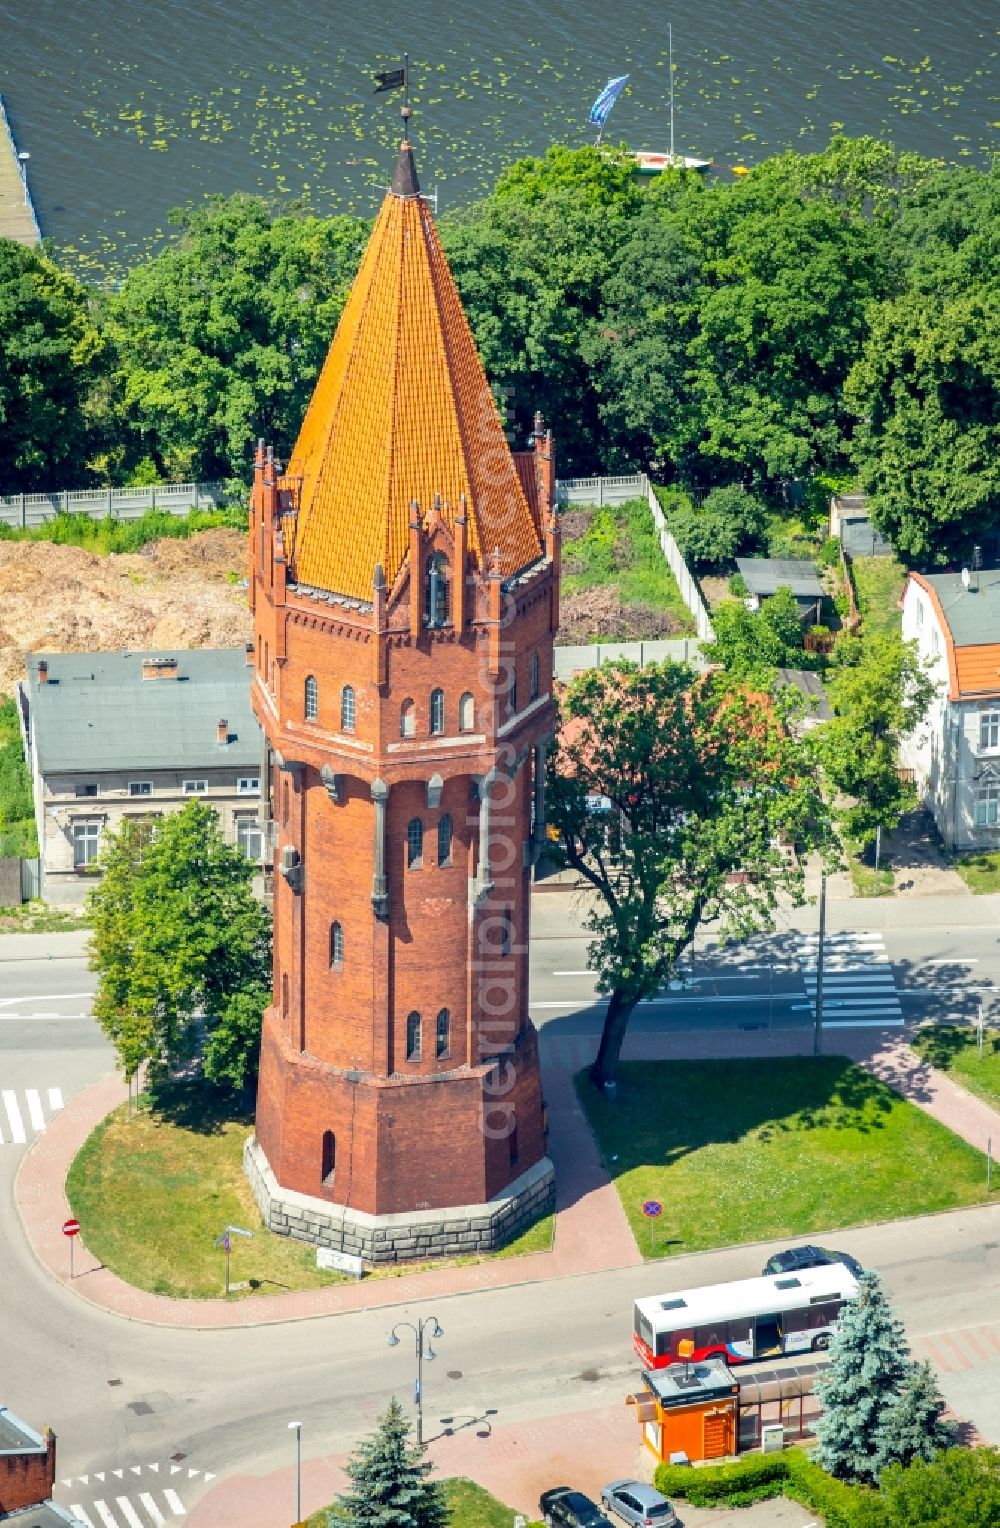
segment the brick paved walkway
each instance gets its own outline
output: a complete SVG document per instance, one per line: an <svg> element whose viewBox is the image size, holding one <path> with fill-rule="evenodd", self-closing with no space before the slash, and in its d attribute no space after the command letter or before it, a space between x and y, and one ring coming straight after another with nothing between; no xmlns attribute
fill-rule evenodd
<svg viewBox="0 0 1000 1528"><path fill-rule="evenodd" d="M642 1261L615 1190L604 1171L596 1145L575 1096L571 1075L558 1065L546 1070L545 1085L550 1131L550 1151L557 1173L556 1227L552 1251L461 1266L450 1266L313 1290L252 1298L234 1303L217 1300L177 1300L135 1289L104 1268L86 1247L86 1227L76 1241L74 1293L123 1317L162 1325L193 1328L253 1326L589 1272L637 1264ZM14 1192L27 1237L40 1262L60 1281L69 1285L67 1244L60 1227L70 1213L63 1186L70 1162L96 1125L127 1096L123 1082L114 1075L83 1091L55 1116L22 1161Z"/></svg>
<svg viewBox="0 0 1000 1528"><path fill-rule="evenodd" d="M156 1324L185 1327L241 1327L278 1322L637 1264L642 1260L575 1095L571 1076L593 1058L596 1037L543 1031L541 1047L550 1131L550 1150L557 1171L558 1195L554 1249L520 1258L430 1269L391 1278L226 1303L222 1300L175 1300L135 1289L101 1266L87 1249L84 1235L77 1239L74 1293L119 1315ZM16 1200L30 1244L44 1267L68 1285L67 1246L59 1228L70 1213L63 1186L69 1164L96 1124L126 1096L120 1079L113 1075L81 1093L52 1121L23 1160L16 1183ZM837 1033L836 1053L852 1057L982 1151L989 1136L1000 1146L1000 1114L922 1062L899 1035L862 1030ZM644 1060L809 1054L813 1043L810 1031L635 1033L627 1038L623 1054L627 1060Z"/></svg>
<svg viewBox="0 0 1000 1528"><path fill-rule="evenodd" d="M453 1436L431 1439L428 1452L440 1477L459 1476L474 1479L501 1500L530 1519L536 1516L540 1492L555 1485L570 1484L597 1499L602 1485L628 1474L649 1480L654 1462L651 1454L639 1446L634 1410L622 1405L496 1428L480 1418L458 1428ZM269 1528L293 1520L296 1482L294 1464L267 1476L232 1476L212 1487L187 1517L190 1528ZM736 1511L708 1511L680 1505L684 1528L805 1528L816 1519L797 1504L779 1499ZM331 1502L344 1483L343 1455L303 1460L302 1507L304 1517Z"/></svg>

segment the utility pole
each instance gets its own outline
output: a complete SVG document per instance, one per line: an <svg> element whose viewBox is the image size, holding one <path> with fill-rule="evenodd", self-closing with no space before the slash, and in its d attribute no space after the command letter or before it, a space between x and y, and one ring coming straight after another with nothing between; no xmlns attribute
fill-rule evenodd
<svg viewBox="0 0 1000 1528"><path fill-rule="evenodd" d="M814 1035L813 1052L814 1056L820 1056L822 1049L823 981L826 900L826 873L824 869L821 874L816 982Z"/></svg>

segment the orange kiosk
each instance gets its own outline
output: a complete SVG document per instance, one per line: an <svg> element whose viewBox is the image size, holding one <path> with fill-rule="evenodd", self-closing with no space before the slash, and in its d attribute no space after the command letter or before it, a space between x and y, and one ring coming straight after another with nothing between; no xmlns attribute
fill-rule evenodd
<svg viewBox="0 0 1000 1528"><path fill-rule="evenodd" d="M673 1456L682 1455L692 1462L729 1456L737 1453L739 1432L739 1389L737 1381L723 1359L711 1358L694 1365L686 1363L644 1373L645 1391L628 1397L627 1404L636 1406L644 1444L659 1461L669 1462ZM693 1351L693 1343L683 1340L678 1349L680 1356L687 1359Z"/></svg>

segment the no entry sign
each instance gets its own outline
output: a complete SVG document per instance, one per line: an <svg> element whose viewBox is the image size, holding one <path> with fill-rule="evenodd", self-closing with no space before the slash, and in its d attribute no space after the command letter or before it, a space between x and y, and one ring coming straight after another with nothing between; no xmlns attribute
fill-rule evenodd
<svg viewBox="0 0 1000 1528"><path fill-rule="evenodd" d="M652 1219L660 1216L663 1210L663 1206L661 1202L654 1200L650 1200L643 1203L642 1208L642 1213L647 1217Z"/></svg>
<svg viewBox="0 0 1000 1528"><path fill-rule="evenodd" d="M75 1219L69 1219L64 1222L62 1229L63 1234L71 1238L76 1236L80 1233L81 1227L79 1221Z"/></svg>

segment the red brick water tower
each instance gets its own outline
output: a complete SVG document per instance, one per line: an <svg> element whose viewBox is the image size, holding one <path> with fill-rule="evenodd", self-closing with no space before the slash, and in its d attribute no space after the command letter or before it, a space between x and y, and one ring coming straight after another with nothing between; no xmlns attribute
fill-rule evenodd
<svg viewBox="0 0 1000 1528"><path fill-rule="evenodd" d="M245 1165L266 1222L273 1230L380 1261L496 1246L552 1204L553 1174L546 1154L536 1032L527 1015L530 876L543 831L545 745L555 726L551 689L559 571L551 437L537 417L530 451L512 454L417 176L406 142L286 469L258 447L251 515L251 594L257 646L252 703L265 733L274 856L274 1000L265 1014L255 1138L247 1144Z"/></svg>

